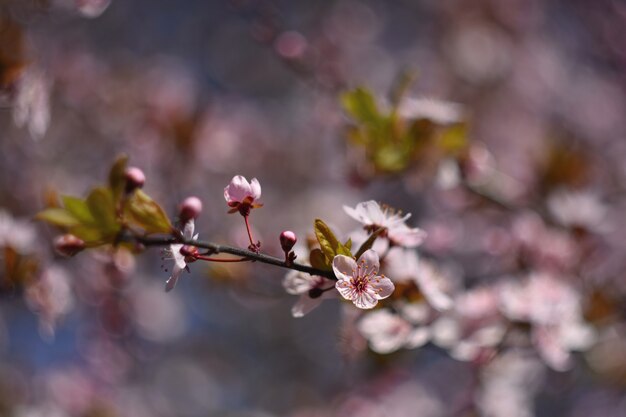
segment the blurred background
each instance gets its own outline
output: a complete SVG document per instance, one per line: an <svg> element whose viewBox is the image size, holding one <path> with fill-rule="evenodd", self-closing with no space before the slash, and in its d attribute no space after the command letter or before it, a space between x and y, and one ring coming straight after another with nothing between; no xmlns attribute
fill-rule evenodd
<svg viewBox="0 0 626 417"><path fill-rule="evenodd" d="M626 131L626 3L618 0L477 0L319 1L221 0L0 0L0 416L268 416L507 416L626 416ZM252 225L266 252L280 256L279 233L290 228L305 242L318 216L346 236L357 225L341 209L372 198L414 215L409 222L430 234L419 255L438 263L454 281L455 298L503 280L538 271L565 277L577 293L577 305L594 332L594 343L572 357L571 366L556 366L524 341L509 340L488 362L455 360L436 343L387 355L372 353L340 301L330 301L302 319L291 318L293 298L280 285L285 271L263 265L210 266L194 263L173 292L162 291L168 275L156 248L139 256L108 250L87 252L68 260L51 250L56 230L31 219L58 194L85 195L92 186L105 181L109 167L121 152L147 174L145 189L174 217L178 203L189 194L199 196L205 208L196 225L201 239L247 247L247 237L241 217L228 214L222 190L236 173L260 179L265 207L252 213ZM373 97L382 114L395 108L394 93L404 74L415 78L403 91L400 114L408 122L427 120L424 135L445 135L449 126L463 128L458 149L434 152L418 147L403 152L398 163L379 157L391 139L353 139L355 130L367 137L368 120L359 120L340 97L360 85ZM532 323L519 326L522 335Z"/></svg>

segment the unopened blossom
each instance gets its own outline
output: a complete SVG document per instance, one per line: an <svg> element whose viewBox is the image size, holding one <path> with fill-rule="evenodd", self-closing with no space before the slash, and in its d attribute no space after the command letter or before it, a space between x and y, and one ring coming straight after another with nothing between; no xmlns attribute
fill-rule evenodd
<svg viewBox="0 0 626 417"><path fill-rule="evenodd" d="M368 341L370 348L377 353L385 354L390 353L402 348L416 348L422 346L427 343L430 337L430 329L425 326L415 326L405 317L392 313L387 309L382 309L369 312L360 320L357 326L358 330Z"/></svg>
<svg viewBox="0 0 626 417"><path fill-rule="evenodd" d="M166 291L171 291L175 286L182 272L187 268L187 264L196 260L188 254L196 248L177 243L178 244L171 244L169 250L164 250L165 259L170 259L174 261L174 266L173 264L171 275L166 282ZM185 240L193 239L197 239L198 234L194 234L194 229L195 227L193 218L185 224L183 231L183 236Z"/></svg>
<svg viewBox="0 0 626 417"><path fill-rule="evenodd" d="M393 244L406 247L417 247L424 241L426 234L422 229L416 228L412 228L406 225L406 220L410 218L411 214L402 215L398 212L386 206L382 206L371 199L370 201L360 203L354 208L343 206L344 210L349 216L363 224L365 228L372 231L380 229L384 229L382 235L387 237Z"/></svg>
<svg viewBox="0 0 626 417"><path fill-rule="evenodd" d="M344 298L353 302L356 307L363 309L369 309L374 307L381 300L390 296L395 288L391 280L383 275L378 275L379 267L379 256L375 251L370 249L363 253L357 261L350 257L342 255L335 256L333 260L333 270L338 280L335 287Z"/></svg>
<svg viewBox="0 0 626 417"><path fill-rule="evenodd" d="M334 281L321 276L311 275L303 272L292 270L283 278L283 286L288 293L294 295L300 295L299 299L291 310L292 316L297 318L302 317L320 305L323 300L334 297L335 293L328 290L334 288Z"/></svg>
<svg viewBox="0 0 626 417"><path fill-rule="evenodd" d="M250 182L244 177L240 175L236 175L231 181L228 186L224 188L224 197L227 203L230 208L229 213L233 213L238 211L244 216L248 215L251 209L260 207L263 205L259 201L261 194L261 187L259 181L254 177Z"/></svg>

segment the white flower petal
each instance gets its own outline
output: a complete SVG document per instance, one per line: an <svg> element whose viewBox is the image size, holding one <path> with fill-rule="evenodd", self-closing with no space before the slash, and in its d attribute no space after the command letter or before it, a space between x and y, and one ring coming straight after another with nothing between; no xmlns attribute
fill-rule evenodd
<svg viewBox="0 0 626 417"><path fill-rule="evenodd" d="M355 306L362 309L371 309L377 305L378 301L374 292L370 290L363 291L365 292L355 294L352 300Z"/></svg>
<svg viewBox="0 0 626 417"><path fill-rule="evenodd" d="M353 276L353 272L357 269L357 264L355 260L349 257L342 255L336 255L333 260L333 270L337 278L345 280L349 282Z"/></svg>
<svg viewBox="0 0 626 417"><path fill-rule="evenodd" d="M357 263L358 266L361 266L362 273L372 274L374 275L378 273L380 266L379 257L378 253L371 249L369 249L362 254L358 260Z"/></svg>
<svg viewBox="0 0 626 417"><path fill-rule="evenodd" d="M302 317L320 305L323 300L323 297L312 298L307 295L309 294L302 294L300 298L292 308L291 311L293 317L298 318Z"/></svg>
<svg viewBox="0 0 626 417"><path fill-rule="evenodd" d="M183 230L183 235L185 239L190 239L194 238L194 232L195 224L194 219L190 219L187 223L185 223Z"/></svg>
<svg viewBox="0 0 626 417"><path fill-rule="evenodd" d="M184 245L180 244L173 244L171 245L170 246L170 251L175 263L175 266L179 268L180 269L184 269L186 265L185 257L180 251Z"/></svg>
<svg viewBox="0 0 626 417"><path fill-rule="evenodd" d="M341 278L336 282L335 286L338 291L342 296L344 299L352 301L355 295L355 291L351 284L349 280L341 279Z"/></svg>
<svg viewBox="0 0 626 417"><path fill-rule="evenodd" d="M377 277L372 280L370 284L374 291L375 297L379 300L384 299L388 297L392 294L395 289L393 282L389 278L383 277Z"/></svg>
<svg viewBox="0 0 626 417"><path fill-rule="evenodd" d="M173 269L172 274L166 282L165 291L168 292L170 291L175 287L178 280L183 270L183 269L179 268L175 265Z"/></svg>
<svg viewBox="0 0 626 417"><path fill-rule="evenodd" d="M315 284L318 278L302 272L293 270L288 273L285 276L282 283L287 293L294 295L298 295L306 293L315 286Z"/></svg>
<svg viewBox="0 0 626 417"><path fill-rule="evenodd" d="M405 347L411 349L417 348L422 346L426 344L430 340L431 334L429 327L417 327L409 334L405 343Z"/></svg>

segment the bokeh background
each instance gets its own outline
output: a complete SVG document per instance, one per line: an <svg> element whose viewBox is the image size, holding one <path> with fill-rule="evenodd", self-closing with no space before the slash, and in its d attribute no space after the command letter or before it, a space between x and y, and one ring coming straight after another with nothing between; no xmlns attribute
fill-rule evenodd
<svg viewBox="0 0 626 417"><path fill-rule="evenodd" d="M0 117L0 269L0 416L296 416L589 416L626 416L626 275L626 187L626 4L617 0L337 1L201 0L99 0L1 0L0 5L0 66L2 86ZM580 214L588 230L570 230L564 239L545 240L533 234L529 247L572 264L587 320L597 328L597 340L565 373L552 370L534 354L518 349L503 351L487 367L455 360L434 344L385 356L370 352L338 301L327 302L303 319L291 318L293 299L280 286L284 271L254 263L229 267L194 264L172 293L162 291L167 276L157 249L135 257L125 252L93 251L65 260L52 251L53 228L31 221L55 194L84 195L90 187L105 180L111 162L122 152L147 174L146 190L174 216L178 202L195 194L205 203L197 228L203 239L247 247L245 229L239 216L227 214L222 190L236 173L261 180L264 206L250 218L266 253L281 254L277 237L282 230L293 229L304 242L318 216L346 235L356 226L341 207L373 198L414 214L410 222L430 233L422 253L444 265L465 289L491 282L521 268L513 258L513 224L523 216L557 219ZM499 181L493 192L507 204L495 207L455 185L445 160L429 173L418 164L389 176L358 166L345 132L352 122L340 104L341 93L365 85L383 105L399 75L408 70L418 74L407 95L461 103L477 171L497 168ZM563 187L593 197L591 208L578 201L566 207L547 203Z"/></svg>

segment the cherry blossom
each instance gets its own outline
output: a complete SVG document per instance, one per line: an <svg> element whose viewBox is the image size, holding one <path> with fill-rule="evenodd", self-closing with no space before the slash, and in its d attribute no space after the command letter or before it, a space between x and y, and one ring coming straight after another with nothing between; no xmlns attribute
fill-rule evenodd
<svg viewBox="0 0 626 417"><path fill-rule="evenodd" d="M183 244L175 243L177 244L171 244L169 250L164 250L164 259L169 259L174 261L171 275L166 282L166 286L165 288L167 292L171 291L175 286L183 270L187 269L187 264L195 260L193 257L188 256L188 252L195 250L195 248L187 246ZM193 235L195 226L193 218L185 224L183 230L183 235L184 239L198 239L198 234Z"/></svg>
<svg viewBox="0 0 626 417"><path fill-rule="evenodd" d="M335 297L335 292L327 290L334 288L334 281L320 276L310 275L306 273L292 270L283 278L283 286L288 293L294 295L300 295L300 298L292 308L291 312L293 317L298 318L302 317L320 305L323 300Z"/></svg>
<svg viewBox="0 0 626 417"><path fill-rule="evenodd" d="M594 231L600 231L607 225L603 224L607 213L607 208L595 194L589 191L574 191L562 189L554 192L548 198L547 205L551 215L560 224L569 227L579 227Z"/></svg>
<svg viewBox="0 0 626 417"><path fill-rule="evenodd" d="M261 187L259 181L254 177L250 182L244 177L240 175L235 175L228 186L224 188L224 197L229 207L231 207L228 213L233 213L239 211L243 216L247 216L252 208L258 208L263 205L258 201L261 196Z"/></svg>
<svg viewBox="0 0 626 417"><path fill-rule="evenodd" d="M430 329L425 326L419 326L415 327L407 318L393 313L386 309L382 309L373 311L365 315L359 322L357 326L359 331L368 341L370 348L377 353L385 354L390 353L402 348L416 348L422 346L427 343L430 337Z"/></svg>
<svg viewBox="0 0 626 417"><path fill-rule="evenodd" d="M592 327L585 323L582 313L581 299L577 290L565 281L545 272L534 272L524 281L512 280L502 285L499 293L502 313L512 320L528 322L532 326L531 333L532 340L539 354L550 367L557 370L567 370L571 365L570 351L588 349L595 339L595 333Z"/></svg>
<svg viewBox="0 0 626 417"><path fill-rule="evenodd" d="M391 295L395 287L390 279L382 275L378 275L379 267L379 256L375 251L370 249L363 253L357 262L353 258L342 255L335 256L333 260L333 270L338 279L336 287L339 292L344 298L353 302L356 307L363 309L369 309L375 307L379 300L384 299Z"/></svg>
<svg viewBox="0 0 626 417"><path fill-rule="evenodd" d="M344 210L349 216L363 224L366 229L376 230L380 228L384 229L383 235L387 237L393 244L406 247L418 247L424 240L427 234L421 229L408 227L405 222L411 217L410 213L403 216L398 212L387 206L382 206L376 202L372 200L360 203L354 208L343 206Z"/></svg>

